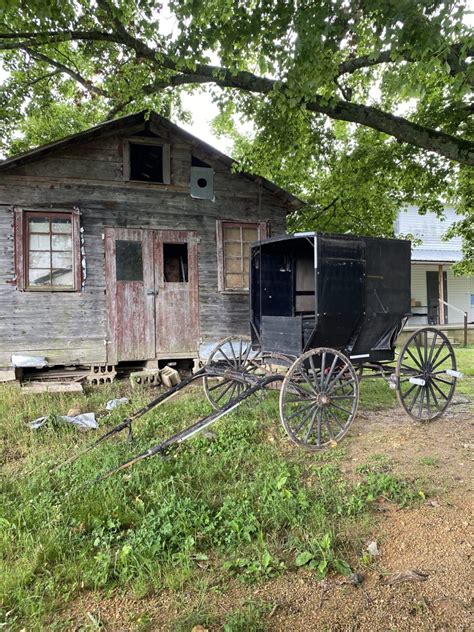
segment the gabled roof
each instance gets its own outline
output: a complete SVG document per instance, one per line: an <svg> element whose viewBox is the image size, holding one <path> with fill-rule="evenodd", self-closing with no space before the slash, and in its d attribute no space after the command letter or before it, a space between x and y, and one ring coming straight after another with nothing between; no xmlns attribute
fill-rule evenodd
<svg viewBox="0 0 474 632"><path fill-rule="evenodd" d="M146 110L132 114L97 125L84 131L38 147L9 158L0 162L0 172L35 161L62 147L93 139L107 133L118 132L147 121L161 125L191 144L199 147L230 167L237 164L233 159L178 126L155 112ZM303 201L265 178L244 172L237 172L242 176L261 184L264 188L284 199L293 207L297 208L304 205Z"/></svg>

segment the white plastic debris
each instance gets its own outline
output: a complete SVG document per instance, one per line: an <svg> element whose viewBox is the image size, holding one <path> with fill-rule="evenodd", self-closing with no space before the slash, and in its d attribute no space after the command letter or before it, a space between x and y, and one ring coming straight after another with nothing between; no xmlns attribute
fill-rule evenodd
<svg viewBox="0 0 474 632"><path fill-rule="evenodd" d="M379 550L376 541L372 541L368 543L367 550L371 556L376 557L379 555Z"/></svg>
<svg viewBox="0 0 474 632"><path fill-rule="evenodd" d="M19 354L11 355L11 360L12 366L16 367L31 368L42 368L48 365L45 357L33 356Z"/></svg>
<svg viewBox="0 0 474 632"><path fill-rule="evenodd" d="M95 418L95 413L85 413L73 417L71 416L58 416L56 420L63 422L72 424L78 426L81 430L98 429L98 424ZM37 419L30 423L29 425L31 429L37 429L43 426L51 417L45 416Z"/></svg>
<svg viewBox="0 0 474 632"><path fill-rule="evenodd" d="M119 406L129 403L129 399L125 397L121 398L119 398L110 400L106 403L105 407L107 411L111 411Z"/></svg>

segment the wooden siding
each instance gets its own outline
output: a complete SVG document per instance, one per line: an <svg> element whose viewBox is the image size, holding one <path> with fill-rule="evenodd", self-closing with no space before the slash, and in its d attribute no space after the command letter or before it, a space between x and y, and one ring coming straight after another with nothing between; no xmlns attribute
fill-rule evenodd
<svg viewBox="0 0 474 632"><path fill-rule="evenodd" d="M30 164L14 168L0 174L0 366L9 366L12 352L21 352L45 356L51 364L89 364L106 362L107 332L103 235L106 227L122 227L196 231L199 242L199 299L201 338L203 342L213 341L232 333L248 333L248 295L229 295L218 292L217 268L216 219L227 219L249 222L269 221L273 235L284 233L286 208L281 198L270 193L248 178L234 174L214 157L200 151L198 146L174 141L166 131L162 139L171 143L171 185L153 185L124 182L122 175L122 151L124 135L115 135L61 148L48 156ZM87 270L87 278L82 293L38 293L17 291L15 283L13 228L13 206L28 209L80 209ZM197 200L190 197L189 182L192 153L212 165L215 171L215 201Z"/></svg>

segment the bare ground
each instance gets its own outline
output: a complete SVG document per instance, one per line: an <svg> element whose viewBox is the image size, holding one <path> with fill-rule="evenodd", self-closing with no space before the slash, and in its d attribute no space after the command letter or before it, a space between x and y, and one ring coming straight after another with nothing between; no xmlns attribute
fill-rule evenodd
<svg viewBox="0 0 474 632"><path fill-rule="evenodd" d="M108 598L95 594L81 595L64 613L62 629L80 630L96 621L106 630L115 632L139 629L174 630L176 621L184 612L201 607L222 622L230 612L243 607L250 600L259 599L271 605L265 620L268 629L274 631L413 631L474 631L473 604L473 498L472 491L474 451L474 413L472 405L463 402L453 406L444 418L422 425L412 422L397 409L359 414L345 443L347 454L343 466L347 476L354 476L357 465L367 462L368 455L381 454L394 472L406 478L420 478L430 493L426 501L419 507L403 510L390 503L380 503L372 534L380 553L371 566L361 570L365 579L360 586L352 586L340 577L332 577L320 583L306 570L293 571L251 589L232 581L224 592L210 588L203 604L198 593L191 590L183 594L179 602L166 591L152 597L139 600L126 595L114 595ZM418 571L425 580L389 584L395 573ZM221 629L219 622L208 630Z"/></svg>

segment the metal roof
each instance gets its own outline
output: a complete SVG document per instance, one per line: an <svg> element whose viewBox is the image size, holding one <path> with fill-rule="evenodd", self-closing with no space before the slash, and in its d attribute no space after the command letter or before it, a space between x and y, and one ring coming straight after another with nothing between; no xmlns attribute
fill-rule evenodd
<svg viewBox="0 0 474 632"><path fill-rule="evenodd" d="M0 172L37 160L57 149L70 144L74 144L95 138L103 134L124 130L139 123L149 121L162 125L191 144L202 148L205 152L209 153L230 167L237 165L236 161L197 137L184 130L177 125L153 111L143 110L137 113L132 114L97 125L82 132L68 136L48 144L43 145L4 160L0 162ZM289 204L295 208L303 206L305 202L263 177L245 172L236 172L240 175L260 184L269 191L285 199Z"/></svg>
<svg viewBox="0 0 474 632"><path fill-rule="evenodd" d="M414 248L411 257L412 262L439 262L454 263L462 260L462 253L458 250L432 249Z"/></svg>

